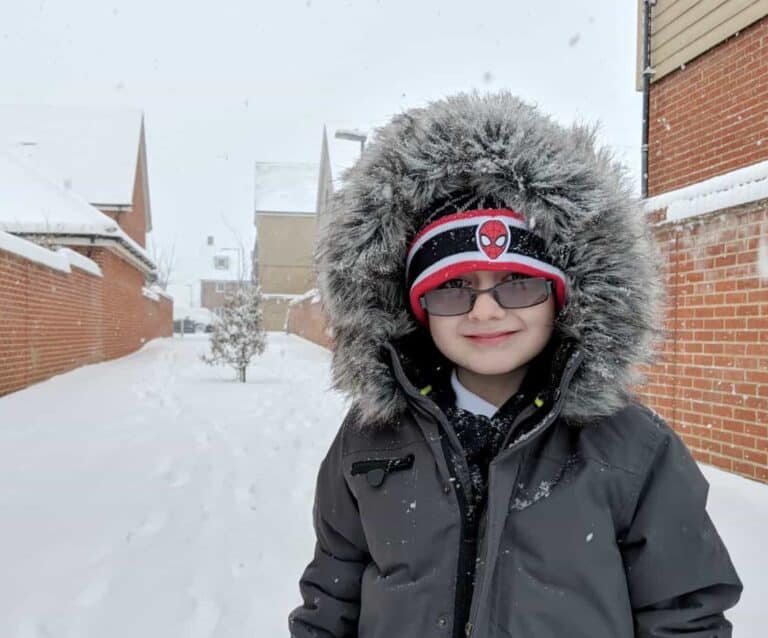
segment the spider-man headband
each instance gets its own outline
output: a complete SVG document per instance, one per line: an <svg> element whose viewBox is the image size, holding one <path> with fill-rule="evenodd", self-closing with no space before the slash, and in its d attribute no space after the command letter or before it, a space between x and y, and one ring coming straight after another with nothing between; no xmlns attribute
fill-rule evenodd
<svg viewBox="0 0 768 638"><path fill-rule="evenodd" d="M427 324L427 316L419 301L421 295L449 280L470 271L485 270L511 271L553 280L557 307L561 308L566 302L566 280L563 272L551 263L546 253L543 239L532 231L521 214L509 209L477 209L444 216L422 228L412 242L407 252L405 275L411 310L419 322Z"/></svg>

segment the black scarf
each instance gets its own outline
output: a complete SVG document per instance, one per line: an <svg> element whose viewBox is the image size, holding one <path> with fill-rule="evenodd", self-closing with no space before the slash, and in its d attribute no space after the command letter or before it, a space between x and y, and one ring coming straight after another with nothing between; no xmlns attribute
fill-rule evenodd
<svg viewBox="0 0 768 638"><path fill-rule="evenodd" d="M548 397L541 385L547 378L546 373L551 363L552 349L547 346L530 364L518 392L512 396L490 418L457 407L455 394L448 378L444 377L441 384L430 395L445 414L461 444L464 456L469 469L472 498L466 505L467 520L471 528L476 531L479 517L485 503L487 492L488 466L499 451L517 415L538 396L548 402ZM535 420L525 419L516 426L512 440L524 432ZM460 460L451 451L450 463L455 480L459 482L457 470Z"/></svg>

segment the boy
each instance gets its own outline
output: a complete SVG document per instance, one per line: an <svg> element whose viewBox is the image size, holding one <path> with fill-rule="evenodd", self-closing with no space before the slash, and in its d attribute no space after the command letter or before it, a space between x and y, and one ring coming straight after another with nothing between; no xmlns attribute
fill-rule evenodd
<svg viewBox="0 0 768 638"><path fill-rule="evenodd" d="M402 114L380 130L331 201L330 217L321 229L315 254L321 295L335 339L332 364L335 386L351 395L353 403L319 471L314 512L317 549L300 582L304 603L289 615L291 636L382 638L460 637L573 638L731 637L731 626L722 613L737 602L743 587L705 508L708 484L681 440L656 413L641 404L628 388L643 380L634 365L655 363L654 344L663 333L663 296L659 260L622 173L605 151L595 150L593 132L579 127L565 129L505 92L486 96L460 94Z"/></svg>

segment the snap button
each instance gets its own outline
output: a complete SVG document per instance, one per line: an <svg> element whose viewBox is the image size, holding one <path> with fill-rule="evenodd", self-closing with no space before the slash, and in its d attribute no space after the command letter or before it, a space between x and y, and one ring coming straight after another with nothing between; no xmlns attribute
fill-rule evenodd
<svg viewBox="0 0 768 638"><path fill-rule="evenodd" d="M445 628L448 624L448 619L447 615L443 614L441 614L437 619L437 623L436 621L437 626L441 628Z"/></svg>
<svg viewBox="0 0 768 638"><path fill-rule="evenodd" d="M443 492L447 494L451 492L451 486L449 482L445 482L443 486Z"/></svg>
<svg viewBox="0 0 768 638"><path fill-rule="evenodd" d="M375 468L367 472L366 477L369 484L374 487L378 487L383 483L386 473L383 468Z"/></svg>

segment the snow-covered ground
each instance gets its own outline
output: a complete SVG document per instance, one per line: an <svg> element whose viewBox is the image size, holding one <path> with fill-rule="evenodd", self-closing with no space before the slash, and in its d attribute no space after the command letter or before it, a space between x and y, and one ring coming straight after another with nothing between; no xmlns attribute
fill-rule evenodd
<svg viewBox="0 0 768 638"><path fill-rule="evenodd" d="M299 603L298 578L312 554L311 507L317 468L347 407L344 398L329 390L329 353L314 344L280 333L268 333L268 350L251 366L247 384L236 383L230 369L205 367L197 358L207 347L207 334L156 340L126 358L78 369L0 399L0 638L230 638L287 636L287 613ZM703 465L711 485L709 510L746 585L742 601L729 615L737 638L763 638L768 617L764 601L768 588L768 556L761 542L768 527L768 487Z"/></svg>

